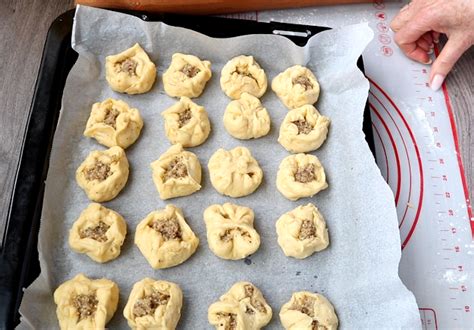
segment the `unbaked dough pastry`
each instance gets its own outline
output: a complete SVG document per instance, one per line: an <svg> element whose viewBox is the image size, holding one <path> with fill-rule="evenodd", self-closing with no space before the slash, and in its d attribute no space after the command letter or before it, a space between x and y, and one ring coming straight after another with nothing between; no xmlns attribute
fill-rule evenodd
<svg viewBox="0 0 474 330"><path fill-rule="evenodd" d="M239 99L231 101L226 108L224 115L224 125L229 134L238 139L247 139L258 138L266 135L270 130L271 121L268 112L262 105L259 99L247 93L242 93Z"/></svg>
<svg viewBox="0 0 474 330"><path fill-rule="evenodd" d="M278 237L278 243L286 256L302 259L311 255L316 252L326 249L329 244L328 230L324 218L317 208L313 204L309 203L306 205L302 205L282 215L276 223L276 229Z"/></svg>
<svg viewBox="0 0 474 330"><path fill-rule="evenodd" d="M260 236L253 227L254 219L254 214L253 210L247 207L230 203L226 203L222 205L210 205L204 212L204 220L206 224L208 245L211 251L219 257L226 259L235 260L242 259L255 252L260 247Z"/></svg>
<svg viewBox="0 0 474 330"><path fill-rule="evenodd" d="M188 151L184 151L181 144L176 144L171 147L155 161L151 165L153 173L153 180L160 195L160 198L164 200L171 198L190 195L201 188L201 166L198 159L194 153Z"/></svg>
<svg viewBox="0 0 474 330"><path fill-rule="evenodd" d="M181 310L183 302L183 295L180 287L176 284L171 282L160 280L156 280L149 278L146 278L134 284L128 300L123 312L124 317L127 319L129 326L133 329L143 330L150 329L174 330L178 324L181 314Z"/></svg>
<svg viewBox="0 0 474 330"><path fill-rule="evenodd" d="M105 329L105 326L113 316L117 308L119 297L119 287L112 281L104 278L94 280L88 278L82 274L78 274L74 278L63 283L54 291L54 301L57 306L56 312L59 323L61 329L75 329L79 330L100 329Z"/></svg>
<svg viewBox="0 0 474 330"><path fill-rule="evenodd" d="M96 202L103 202L111 200L116 197L123 188L128 180L129 170L129 164L124 151L121 147L115 146L103 151L96 150L91 152L79 167L76 172L76 180L78 184L86 193L89 199Z"/></svg>
<svg viewBox="0 0 474 330"><path fill-rule="evenodd" d="M184 147L193 147L202 144L207 138L211 130L207 112L204 107L200 106L193 102L187 97L182 97L179 101L162 113L165 120L165 132L169 141L174 144L179 143Z"/></svg>
<svg viewBox="0 0 474 330"><path fill-rule="evenodd" d="M290 301L283 305L279 314L281 322L284 328L288 330L336 330L338 327L338 318L331 303L323 295L305 291L293 293Z"/></svg>
<svg viewBox="0 0 474 330"><path fill-rule="evenodd" d="M91 203L80 215L74 223L69 233L69 245L75 252L87 254L90 258L97 262L103 263L114 259L118 257L127 232L126 222L120 214L97 203Z"/></svg>
<svg viewBox="0 0 474 330"><path fill-rule="evenodd" d="M187 260L196 250L199 244L199 240L185 220L181 209L169 203L164 209L152 212L137 225L135 236L135 243L138 247L149 263L155 269L159 269L172 267L180 264Z"/></svg>
<svg viewBox="0 0 474 330"><path fill-rule="evenodd" d="M252 56L246 56L242 55L233 58L225 64L221 72L220 84L222 89L227 96L233 99L239 99L242 93L246 92L256 97L261 97L265 92L267 88L267 78L264 71Z"/></svg>
<svg viewBox="0 0 474 330"><path fill-rule="evenodd" d="M294 201L304 197L311 197L320 191L327 188L326 176L322 165L317 157L313 155L300 153L286 157L280 164L276 181L277 189L287 198Z"/></svg>
<svg viewBox="0 0 474 330"><path fill-rule="evenodd" d="M112 89L117 92L131 94L140 94L148 92L151 88L156 78L156 67L145 52L138 43L132 47L118 54L107 56L105 65L106 71L106 79Z"/></svg>
<svg viewBox="0 0 474 330"><path fill-rule="evenodd" d="M170 66L163 75L163 79L164 89L167 94L172 97L182 97L184 96L192 98L200 96L204 89L207 82L212 77L211 64L209 61L203 61L193 55L189 55L178 53L172 54L172 60Z"/></svg>
<svg viewBox="0 0 474 330"><path fill-rule="evenodd" d="M130 108L128 104L123 101L109 98L104 101L93 104L90 116L87 122L84 134L87 137L95 138L99 143L108 147L119 146L125 149L134 143L139 136L143 125L143 121L137 108Z"/></svg>
<svg viewBox="0 0 474 330"><path fill-rule="evenodd" d="M299 65L294 65L278 75L273 79L271 87L287 108L294 109L307 104L314 104L318 99L320 91L319 84L314 74L307 68Z"/></svg>
<svg viewBox="0 0 474 330"><path fill-rule="evenodd" d="M258 162L253 158L249 150L244 147L237 147L229 151L222 149L216 151L209 160L208 167L210 174L211 183L219 193L232 197L240 197L248 195L252 193L257 189L261 182L263 177L263 172L259 166Z"/></svg>
<svg viewBox="0 0 474 330"><path fill-rule="evenodd" d="M229 291L220 297L219 301L212 304L208 310L208 317L209 323L217 329L224 330L230 329L231 330L256 330L260 329L268 324L272 317L272 310L265 300L261 291L250 282L238 282L233 285Z"/></svg>
<svg viewBox="0 0 474 330"><path fill-rule="evenodd" d="M301 107L288 112L280 127L280 131L278 141L285 149L293 153L309 152L317 149L323 144L327 137L330 121L328 117L322 115L311 105L305 105Z"/></svg>

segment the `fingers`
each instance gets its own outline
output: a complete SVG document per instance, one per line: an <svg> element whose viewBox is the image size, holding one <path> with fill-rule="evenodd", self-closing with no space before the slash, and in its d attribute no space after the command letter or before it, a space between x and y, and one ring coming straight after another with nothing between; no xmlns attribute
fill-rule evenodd
<svg viewBox="0 0 474 330"><path fill-rule="evenodd" d="M422 38L427 41L430 46L430 48L433 43L433 38L432 33L434 32L429 32L425 33L422 37Z"/></svg>
<svg viewBox="0 0 474 330"><path fill-rule="evenodd" d="M423 50L428 53L431 49L431 45L433 45L427 41L422 37L416 41L416 45Z"/></svg>
<svg viewBox="0 0 474 330"><path fill-rule="evenodd" d="M395 32L396 32L402 28L410 19L413 16L414 12L412 8L409 4L406 4L400 11L397 15L392 21L390 25L390 28Z"/></svg>
<svg viewBox="0 0 474 330"><path fill-rule="evenodd" d="M442 50L438 57L434 62L431 69L430 78L430 85L433 90L438 90L441 86L444 80L447 75L451 70L457 61L461 56L469 47L469 43L464 36L452 36L448 41Z"/></svg>
<svg viewBox="0 0 474 330"><path fill-rule="evenodd" d="M425 33L430 31L429 27L422 24L423 20L413 20L408 24L404 25L395 35L395 41L399 46L402 51L410 58L416 61L427 64L430 63L430 59L427 53L430 49L431 45L426 42L427 41L421 37L426 34Z"/></svg>
<svg viewBox="0 0 474 330"><path fill-rule="evenodd" d="M432 31L431 34L432 34L432 38L434 43L439 43L440 33L438 32Z"/></svg>

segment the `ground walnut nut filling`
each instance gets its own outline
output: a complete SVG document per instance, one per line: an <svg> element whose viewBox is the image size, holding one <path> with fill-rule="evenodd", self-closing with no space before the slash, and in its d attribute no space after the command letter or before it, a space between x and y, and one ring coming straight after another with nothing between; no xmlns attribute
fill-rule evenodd
<svg viewBox="0 0 474 330"><path fill-rule="evenodd" d="M300 120L302 119L291 122L296 126L297 126L298 131L298 135L303 134L307 135L308 134L313 130L313 126L305 120Z"/></svg>
<svg viewBox="0 0 474 330"><path fill-rule="evenodd" d="M311 317L314 317L314 309L315 299L311 297L305 296L301 299L296 300L290 310L295 310L307 315Z"/></svg>
<svg viewBox="0 0 474 330"><path fill-rule="evenodd" d="M170 298L170 295L154 290L150 295L147 295L140 299L136 301L133 307L133 315L136 317L142 317L148 315L153 315L156 309L161 305L167 305Z"/></svg>
<svg viewBox="0 0 474 330"><path fill-rule="evenodd" d="M254 297L254 287L251 285L248 285L248 284L244 286L246 297L251 297L250 302L252 306L260 312L262 313L266 313L266 309L263 303ZM247 306L246 311L246 313L250 314L254 314L256 312L255 311Z"/></svg>
<svg viewBox="0 0 474 330"><path fill-rule="evenodd" d="M198 68L188 63L188 64L185 65L181 71L189 78L192 78L196 76L201 70Z"/></svg>
<svg viewBox="0 0 474 330"><path fill-rule="evenodd" d="M300 240L310 239L316 237L316 228L313 221L311 220L307 219L303 220L299 231L298 238Z"/></svg>
<svg viewBox="0 0 474 330"><path fill-rule="evenodd" d="M239 75L251 78L252 79L259 85L257 80L249 71L248 67L237 66L235 69L236 70L232 73L236 73ZM253 62L253 64L258 66L259 65L255 62Z"/></svg>
<svg viewBox="0 0 474 330"><path fill-rule="evenodd" d="M116 128L116 120L120 113L116 108L112 107L107 109L104 118L104 124L105 124L114 128L115 130Z"/></svg>
<svg viewBox="0 0 474 330"><path fill-rule="evenodd" d="M233 313L217 313L217 315L222 322L218 325L221 327L223 327L223 330L233 330L237 328L237 315Z"/></svg>
<svg viewBox="0 0 474 330"><path fill-rule="evenodd" d="M183 178L188 176L187 166L183 163L181 158L177 157L176 156L169 164L165 172L165 178L164 176L165 181L166 181L172 178L178 179Z"/></svg>
<svg viewBox="0 0 474 330"><path fill-rule="evenodd" d="M72 304L76 310L78 317L79 321L89 317L93 316L97 309L98 302L97 298L95 294L78 294L73 299Z"/></svg>
<svg viewBox="0 0 474 330"><path fill-rule="evenodd" d="M316 179L315 174L315 168L314 164L308 164L303 167L298 167L297 171L294 176L296 181L302 183L307 183L312 181Z"/></svg>
<svg viewBox="0 0 474 330"><path fill-rule="evenodd" d="M243 238L248 239L246 240L251 241L251 236L249 232L237 227L238 228L226 229L224 233L224 234L220 236L220 239L225 242L228 242L233 240L235 233L236 233L242 237Z"/></svg>
<svg viewBox="0 0 474 330"><path fill-rule="evenodd" d="M135 76L136 74L136 69L138 64L135 60L131 58L127 58L127 59L121 62L116 63L116 67L118 72L124 72L128 73L129 76Z"/></svg>
<svg viewBox="0 0 474 330"><path fill-rule="evenodd" d="M315 316L314 311L315 299L311 297L305 296L303 298L296 301L295 302L291 308L292 310L296 310L301 312L302 313L307 315L312 318ZM319 324L318 320L313 320L311 324L312 328L310 329L315 330L325 330L328 328Z"/></svg>
<svg viewBox="0 0 474 330"><path fill-rule="evenodd" d="M85 174L86 180L91 181L97 180L99 181L103 181L107 179L112 173L111 172L110 165L102 163L101 161L97 161L94 166L94 167L86 169Z"/></svg>
<svg viewBox="0 0 474 330"><path fill-rule="evenodd" d="M305 91L313 88L313 85L310 80L306 76L300 75L292 80L293 85L298 84L302 86L305 90Z"/></svg>
<svg viewBox="0 0 474 330"><path fill-rule="evenodd" d="M93 227L87 227L87 228L80 231L79 234L81 239L86 238L90 238L99 242L106 242L108 239L106 235L106 233L110 227L110 226L105 223L101 220L98 225Z"/></svg>
<svg viewBox="0 0 474 330"><path fill-rule="evenodd" d="M181 240L182 238L182 232L179 224L177 219L175 218L170 218L172 219L168 219L159 221L155 221L149 226L152 228L156 231L162 235L165 240Z"/></svg>
<svg viewBox="0 0 474 330"><path fill-rule="evenodd" d="M192 113L190 109L188 108L184 111L179 113L178 126L180 128L184 126L189 122L192 117Z"/></svg>

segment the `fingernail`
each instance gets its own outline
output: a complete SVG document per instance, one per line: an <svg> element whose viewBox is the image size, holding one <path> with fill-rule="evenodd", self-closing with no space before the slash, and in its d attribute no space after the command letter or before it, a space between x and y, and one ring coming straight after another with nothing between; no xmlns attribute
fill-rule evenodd
<svg viewBox="0 0 474 330"><path fill-rule="evenodd" d="M436 74L432 80L430 85L431 89L435 91L439 90L443 83L446 77L440 74Z"/></svg>
<svg viewBox="0 0 474 330"><path fill-rule="evenodd" d="M427 65L432 64L432 59L431 58L427 61L422 63ZM428 54L430 54L429 51Z"/></svg>
<svg viewBox="0 0 474 330"><path fill-rule="evenodd" d="M434 50L433 48L429 48L431 49L426 53L430 55L433 54Z"/></svg>
<svg viewBox="0 0 474 330"><path fill-rule="evenodd" d="M434 39L433 42L437 44L438 42L439 44L439 39Z"/></svg>

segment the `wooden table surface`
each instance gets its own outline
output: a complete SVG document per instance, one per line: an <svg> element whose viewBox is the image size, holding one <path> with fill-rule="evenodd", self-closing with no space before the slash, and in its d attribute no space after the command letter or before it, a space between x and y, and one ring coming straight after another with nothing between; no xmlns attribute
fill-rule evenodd
<svg viewBox="0 0 474 330"><path fill-rule="evenodd" d="M32 1L20 0L0 0L0 142L0 243L2 237L21 149L21 142L25 133L25 129L28 119L30 105L42 51L47 31L50 24L58 15L73 7L73 1L67 0L36 0ZM447 83L456 116L461 152L471 196L473 196L473 175L474 139L471 131L474 115L472 111L474 107L474 46L458 63L449 77Z"/></svg>

